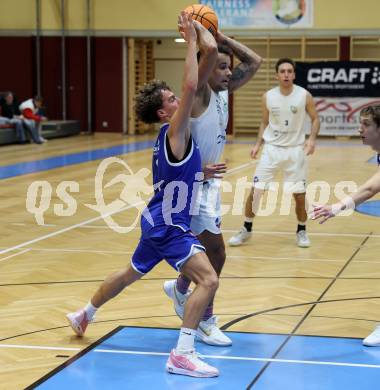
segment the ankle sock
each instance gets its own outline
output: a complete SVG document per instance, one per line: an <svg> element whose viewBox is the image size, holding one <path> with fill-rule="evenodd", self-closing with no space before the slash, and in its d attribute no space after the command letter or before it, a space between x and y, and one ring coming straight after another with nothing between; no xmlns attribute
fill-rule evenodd
<svg viewBox="0 0 380 390"><path fill-rule="evenodd" d="M180 330L180 332L177 344L176 351L179 353L184 353L190 351L194 349L194 343L196 332L196 330L182 327Z"/></svg>
<svg viewBox="0 0 380 390"><path fill-rule="evenodd" d="M86 313L87 318L89 321L92 320L98 308L92 305L91 300L85 307L84 309Z"/></svg>
<svg viewBox="0 0 380 390"><path fill-rule="evenodd" d="M307 224L298 222L297 229L297 233L300 231L306 231L306 225Z"/></svg>
<svg viewBox="0 0 380 390"><path fill-rule="evenodd" d="M254 223L250 222L245 221L244 224L245 229L249 232L253 231L252 230L252 226L253 224Z"/></svg>

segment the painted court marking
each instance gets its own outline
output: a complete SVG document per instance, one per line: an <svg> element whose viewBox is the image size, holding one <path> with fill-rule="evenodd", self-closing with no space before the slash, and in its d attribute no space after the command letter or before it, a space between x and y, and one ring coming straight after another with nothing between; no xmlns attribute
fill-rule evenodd
<svg viewBox="0 0 380 390"><path fill-rule="evenodd" d="M32 249L26 248L28 249L25 249L21 251L0 259L0 262L2 262L6 260L22 254L27 252L31 250Z"/></svg>
<svg viewBox="0 0 380 390"><path fill-rule="evenodd" d="M250 357L229 356L215 355L206 355L200 354L201 357L212 359L230 360L253 361L267 362L286 363L300 364L323 365L339 366L358 367L373 368L380 369L380 365L363 364L322 361L297 360L287 359L258 358ZM94 352L107 353L127 354L134 355L166 356L169 356L169 353L151 352L120 350L94 349Z"/></svg>
<svg viewBox="0 0 380 390"><path fill-rule="evenodd" d="M318 365L343 366L350 367L370 368L380 369L380 365L352 363L347 363L327 361L296 360L290 359L255 358L255 357L228 356L218 355L205 355L201 354L201 357L212 359L229 360L252 361L264 362L285 363L299 364ZM167 356L169 356L169 353L148 351L118 350L102 349L94 349L93 352L102 353L122 354L131 355ZM18 345L0 344L0 348L13 348L26 349L45 350L80 351L80 348L70 348L64 347L44 346Z"/></svg>
<svg viewBox="0 0 380 390"><path fill-rule="evenodd" d="M10 247L6 249L0 250L0 255L6 253L13 251L13 250L21 248L34 243L39 242L44 240L58 235L82 226L86 225L104 218L104 217L113 215L139 205L147 204L143 201L124 207L117 211L98 216L81 222L67 227L51 233L41 236L29 241ZM240 169L242 169L252 164L251 162L239 166L234 168L234 172Z"/></svg>

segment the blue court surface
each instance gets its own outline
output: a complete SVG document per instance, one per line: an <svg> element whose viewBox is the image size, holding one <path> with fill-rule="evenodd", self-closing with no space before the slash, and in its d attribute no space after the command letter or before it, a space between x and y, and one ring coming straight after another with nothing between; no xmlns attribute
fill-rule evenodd
<svg viewBox="0 0 380 390"><path fill-rule="evenodd" d="M99 160L109 157L122 155L147 149L153 147L154 143L153 141L142 141L126 144L118 145L106 148L91 150L47 158L45 159L18 163L10 165L0 166L0 179L4 179L23 175L27 174L40 172L63 167Z"/></svg>
<svg viewBox="0 0 380 390"><path fill-rule="evenodd" d="M356 207L355 210L360 213L372 216L380 217L380 200L374 200L372 201L368 201L361 204Z"/></svg>
<svg viewBox="0 0 380 390"><path fill-rule="evenodd" d="M360 339L289 335L228 332L229 337L233 340L233 347L213 347L197 342L197 349L208 362L216 366L220 371L220 376L216 378L194 378L170 374L165 371L165 365L170 349L175 346L178 335L178 329L166 329L131 327L119 327L62 365L28 388L49 389L178 389L251 389L270 390L349 390L353 389L372 390L380 388L380 348L363 347ZM288 340L278 354L275 353L285 340Z"/></svg>
<svg viewBox="0 0 380 390"><path fill-rule="evenodd" d="M373 164L380 164L380 154L376 154L376 155L370 158L367 162Z"/></svg>

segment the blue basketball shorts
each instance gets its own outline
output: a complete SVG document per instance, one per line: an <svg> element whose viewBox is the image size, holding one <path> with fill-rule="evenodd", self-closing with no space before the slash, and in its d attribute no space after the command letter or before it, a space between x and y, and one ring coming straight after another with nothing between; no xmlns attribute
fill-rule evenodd
<svg viewBox="0 0 380 390"><path fill-rule="evenodd" d="M175 269L179 272L184 263L193 255L201 251L205 251L205 249L200 243L198 239L189 231L183 231L180 227L172 226L164 226L157 231L157 227L147 232L143 232L138 245L131 259L131 264L134 270L142 274L146 274L156 265L164 259Z"/></svg>

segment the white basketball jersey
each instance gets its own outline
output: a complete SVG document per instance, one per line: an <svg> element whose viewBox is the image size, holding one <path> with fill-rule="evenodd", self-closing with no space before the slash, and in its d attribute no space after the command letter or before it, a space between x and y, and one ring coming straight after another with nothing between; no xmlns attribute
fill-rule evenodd
<svg viewBox="0 0 380 390"><path fill-rule="evenodd" d="M223 91L216 94L212 89L209 104L206 110L197 118L190 118L190 127L193 138L199 147L202 162L202 166L218 163L223 152L226 139L226 131L228 119L228 91Z"/></svg>
<svg viewBox="0 0 380 390"><path fill-rule="evenodd" d="M268 91L266 95L266 106L269 112L269 123L264 132L263 137L265 142L277 146L295 146L303 144L305 140L304 122L306 114L306 101L307 91L303 88L293 84L293 90L290 95L286 96L280 93L280 88L276 87Z"/></svg>

